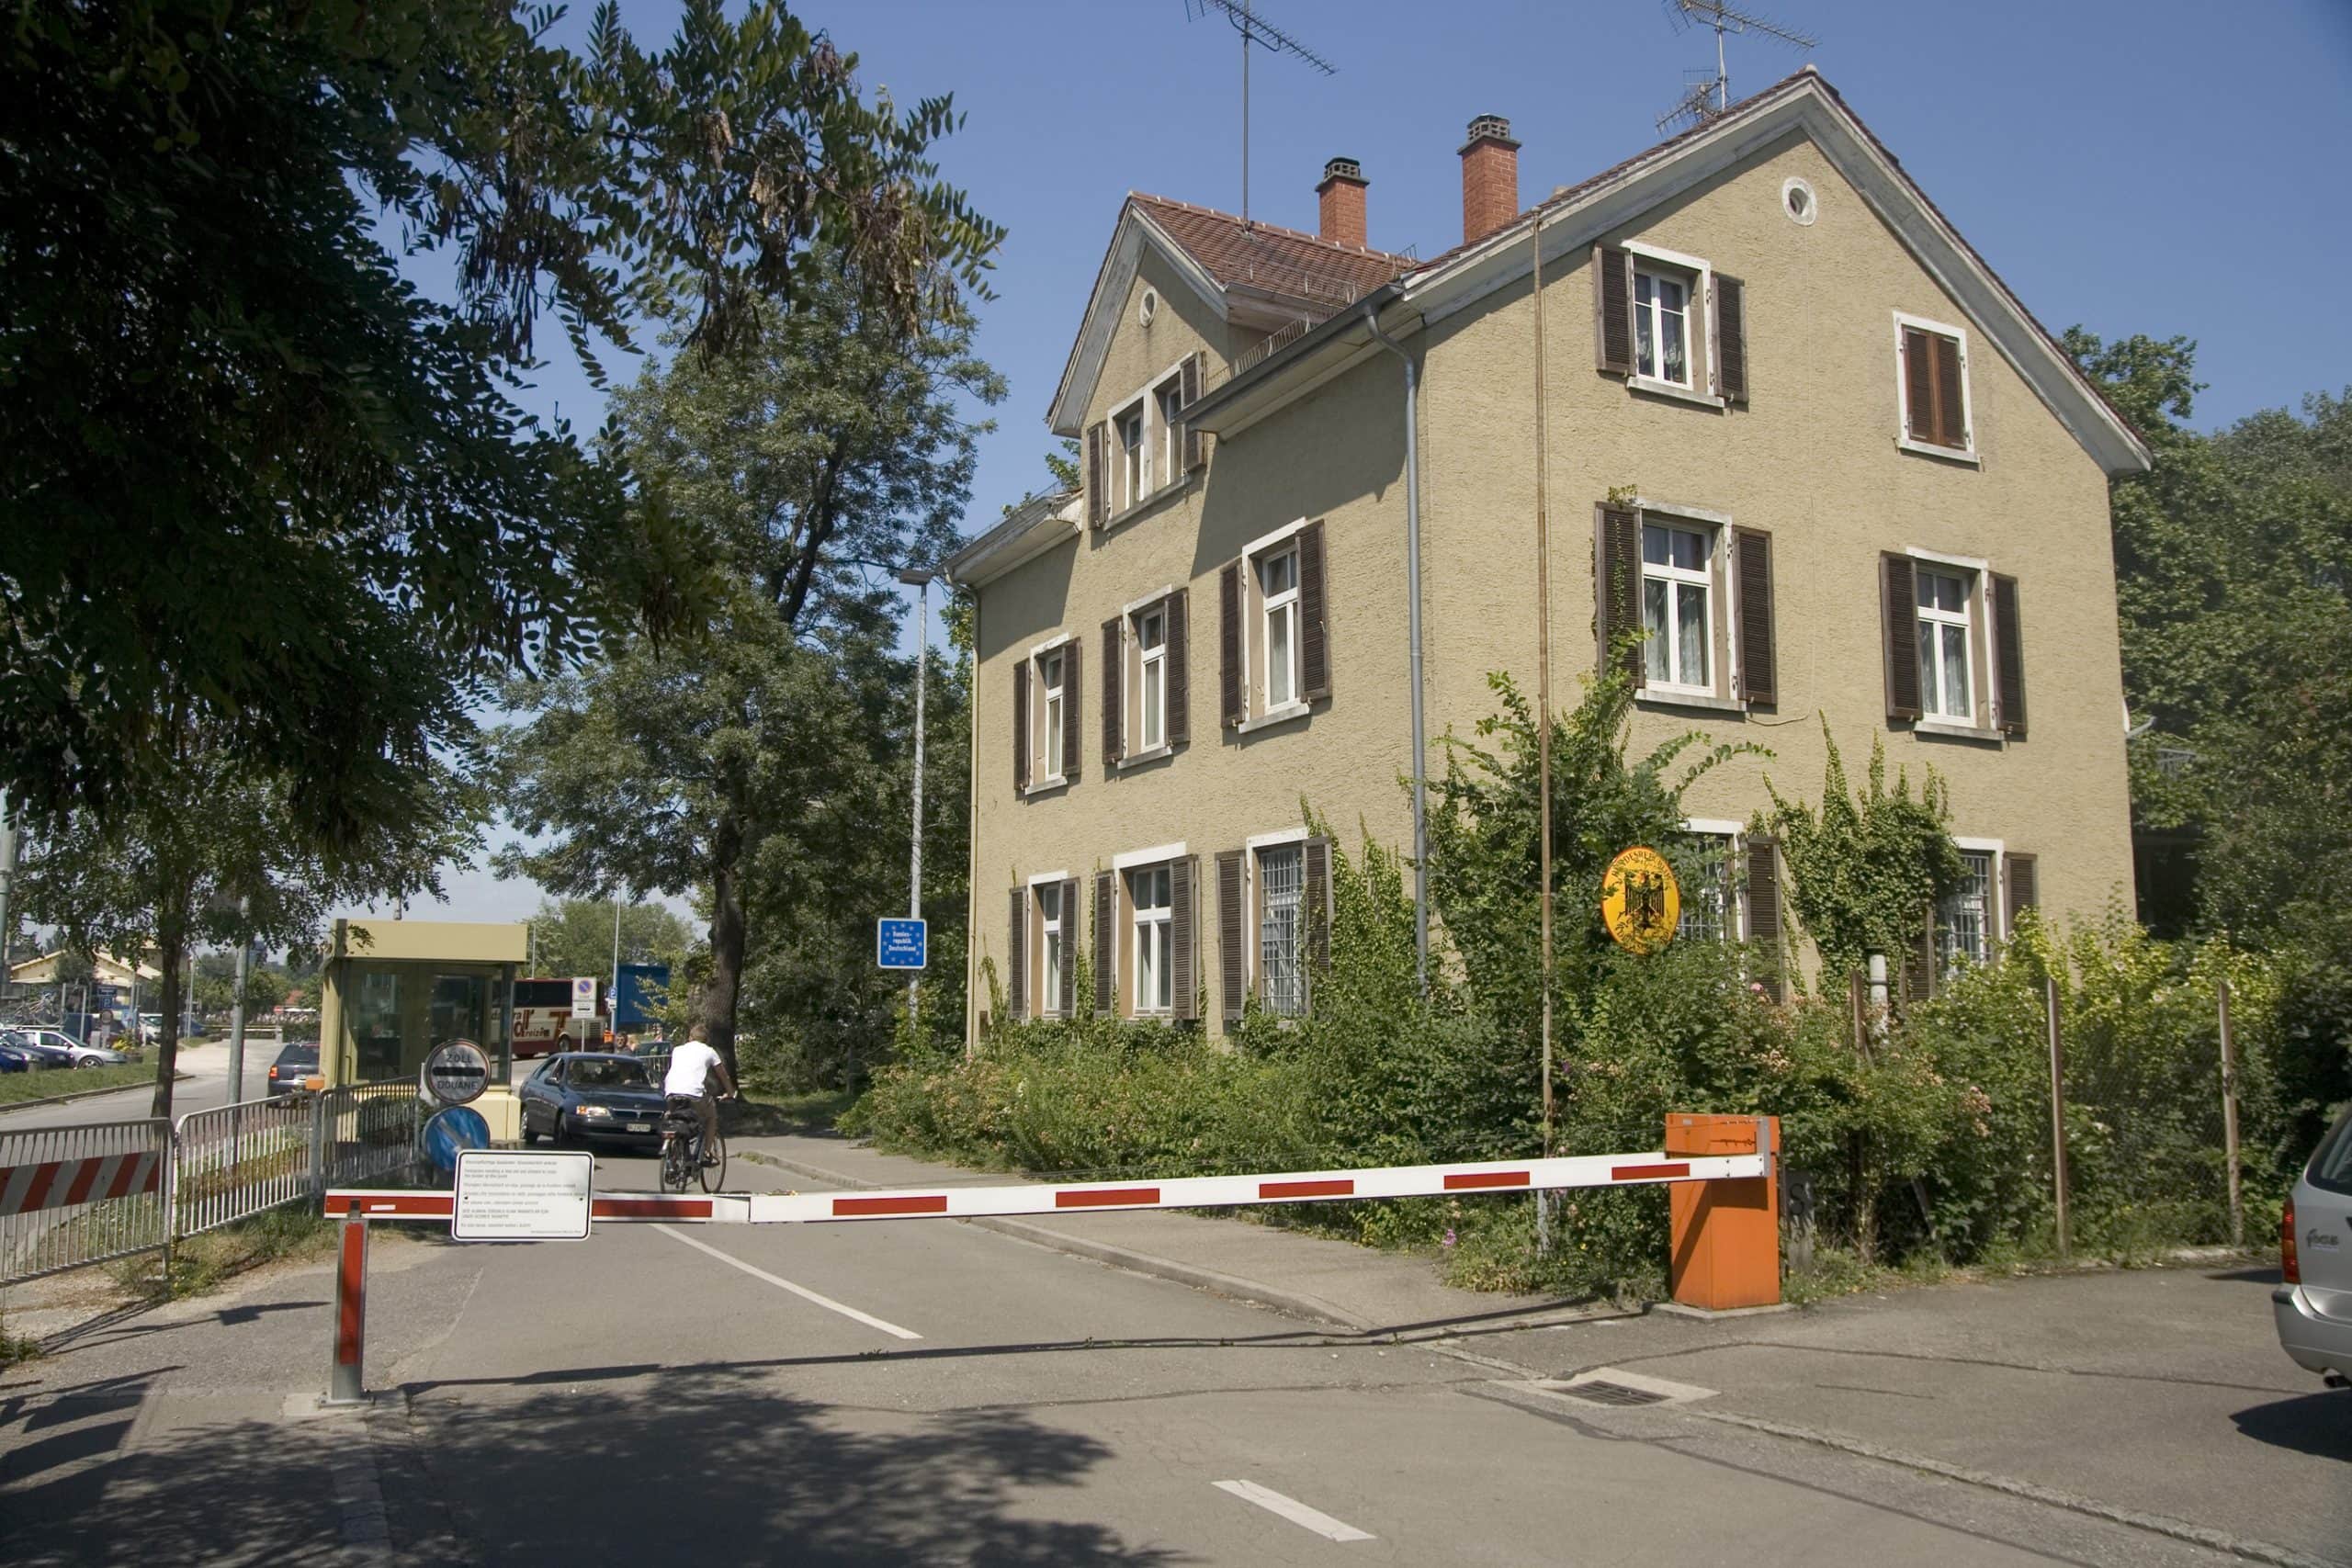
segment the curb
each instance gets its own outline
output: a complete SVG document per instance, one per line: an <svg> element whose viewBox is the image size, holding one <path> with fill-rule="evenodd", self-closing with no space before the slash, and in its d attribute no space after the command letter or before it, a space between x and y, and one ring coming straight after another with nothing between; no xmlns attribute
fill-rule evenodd
<svg viewBox="0 0 2352 1568"><path fill-rule="evenodd" d="M145 1083L117 1084L109 1087L72 1092L64 1094L7 1102L0 1105L0 1118L25 1111L55 1106L153 1086L152 1082ZM174 1083L191 1081L194 1075L184 1072L175 1074ZM70 1071L74 1069L52 1069L51 1071Z"/></svg>
<svg viewBox="0 0 2352 1568"><path fill-rule="evenodd" d="M1685 1406L1681 1413L1709 1421L1806 1443L1902 1467L2187 1542L2277 1568L2346 1568L2340 1561L2314 1557L2288 1548L2162 1516L2124 1508L2053 1488L1992 1473L1814 1428L1724 1411Z"/></svg>
<svg viewBox="0 0 2352 1568"><path fill-rule="evenodd" d="M1057 1251L1265 1307L1293 1316L1360 1333L1373 1326L1313 1296L1122 1247L1075 1236L1043 1226L1000 1217L975 1217L962 1223ZM878 1184L849 1177L808 1162L760 1150L743 1150L741 1157L852 1190L875 1190Z"/></svg>

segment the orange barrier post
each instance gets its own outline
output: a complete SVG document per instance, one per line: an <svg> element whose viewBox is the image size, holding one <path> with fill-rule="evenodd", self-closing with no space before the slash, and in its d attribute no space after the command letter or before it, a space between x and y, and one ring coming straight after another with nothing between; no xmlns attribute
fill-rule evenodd
<svg viewBox="0 0 2352 1568"><path fill-rule="evenodd" d="M1713 1311L1775 1305L1781 1301L1778 1161L1769 1161L1762 1178L1679 1183L1669 1189L1671 1224L1670 1282L1672 1299L1685 1305ZM1673 1113L1667 1118L1664 1151L1668 1157L1775 1154L1779 1145L1777 1117Z"/></svg>
<svg viewBox="0 0 2352 1568"><path fill-rule="evenodd" d="M365 1293L368 1221L355 1205L347 1209L340 1228L334 1325L334 1346L326 1405L345 1405L368 1403L364 1376Z"/></svg>

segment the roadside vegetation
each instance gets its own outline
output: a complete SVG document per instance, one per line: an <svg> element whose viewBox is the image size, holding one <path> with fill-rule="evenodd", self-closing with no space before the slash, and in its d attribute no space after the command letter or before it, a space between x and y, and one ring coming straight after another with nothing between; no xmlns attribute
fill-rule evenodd
<svg viewBox="0 0 2352 1568"><path fill-rule="evenodd" d="M2165 943L2122 920L2058 934L2030 915L1995 964L1960 970L1939 993L1858 1040L1845 987L1775 1002L1756 981L1774 957L1728 943L1683 940L1647 958L1616 949L1593 917L1607 854L1626 843L1676 844L1682 787L1721 758L1687 739L1632 759L1623 750L1631 689L1616 675L1597 682L1554 732L1560 928L1555 998L1558 1154L1656 1148L1669 1111L1761 1112L1781 1116L1786 1161L1812 1188L1816 1266L1799 1293L1831 1293L1889 1269L2018 1266L2054 1251L2043 980L2057 976L2067 1034L2072 1224L2077 1253L2131 1261L2171 1245L2228 1239L2214 1003L2217 982L2230 980L2239 1055L2250 1235L2261 1236L2327 1091L2278 1019L2292 960L2211 941ZM1433 788L1430 888L1442 928L1429 998L1415 995L1413 917L1400 861L1375 844L1333 857L1335 919L1307 1019L1248 1014L1230 1050L1193 1030L1091 1019L997 1026L972 1060L939 1051L886 1071L842 1124L890 1147L995 1168L1082 1176L1184 1174L1522 1157L1543 1150L1534 909L1535 732L1523 701L1498 679L1502 710ZM1667 1194L1655 1189L1564 1194L1553 1247L1538 1249L1534 1204L1523 1196L1298 1206L1274 1222L1438 1255L1456 1284L1649 1297L1664 1290ZM1834 760L1817 807L1782 802L1776 815L1810 814L1814 840L1793 867L1866 864L1871 845L1940 830L1941 784L1871 777L1856 795ZM1905 879L1845 878L1842 892L1792 895L1799 917L1898 932L1920 889Z"/></svg>
<svg viewBox="0 0 2352 1568"><path fill-rule="evenodd" d="M153 1084L158 1069L152 1064L131 1063L119 1066L35 1071L0 1076L0 1104L14 1104L71 1094Z"/></svg>
<svg viewBox="0 0 2352 1568"><path fill-rule="evenodd" d="M175 1243L167 1276L159 1255L149 1253L115 1265L116 1282L129 1294L140 1300L157 1302L206 1294L238 1276L272 1263L316 1261L333 1256L338 1224L310 1202L293 1202Z"/></svg>

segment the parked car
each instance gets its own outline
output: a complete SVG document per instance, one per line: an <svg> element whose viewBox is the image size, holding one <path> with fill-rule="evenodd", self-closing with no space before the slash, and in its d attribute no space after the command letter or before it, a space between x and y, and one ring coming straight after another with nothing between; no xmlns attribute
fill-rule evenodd
<svg viewBox="0 0 2352 1568"><path fill-rule="evenodd" d="M2352 1388L2352 1106L2348 1106L2321 1143L2288 1198L2281 1218L2282 1284L2273 1292L2274 1317L2283 1348L2291 1359L2336 1388Z"/></svg>
<svg viewBox="0 0 2352 1568"><path fill-rule="evenodd" d="M29 1056L0 1039L0 1074L19 1073L31 1070L33 1065Z"/></svg>
<svg viewBox="0 0 2352 1568"><path fill-rule="evenodd" d="M277 1098L305 1092L308 1078L320 1072L320 1045L316 1043L288 1043L282 1048L267 1071L268 1097Z"/></svg>
<svg viewBox="0 0 2352 1568"><path fill-rule="evenodd" d="M81 1067L124 1065L131 1059L121 1053L103 1047L87 1044L64 1031L42 1027L35 1027L18 1031L20 1034L35 1044L66 1053L68 1066Z"/></svg>
<svg viewBox="0 0 2352 1568"><path fill-rule="evenodd" d="M650 1150L659 1147L664 1098L646 1062L620 1053L564 1053L549 1058L521 1086L522 1128L526 1142L543 1136L559 1145L571 1138L633 1145Z"/></svg>
<svg viewBox="0 0 2352 1568"><path fill-rule="evenodd" d="M71 1053L62 1045L49 1043L34 1037L35 1031L18 1030L6 1032L6 1043L17 1052L26 1056L32 1066L39 1069L69 1068L75 1065Z"/></svg>

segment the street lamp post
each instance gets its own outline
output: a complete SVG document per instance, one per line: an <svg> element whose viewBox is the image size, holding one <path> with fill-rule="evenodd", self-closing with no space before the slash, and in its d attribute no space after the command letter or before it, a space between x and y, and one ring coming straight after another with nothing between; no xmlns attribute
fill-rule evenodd
<svg viewBox="0 0 2352 1568"><path fill-rule="evenodd" d="M922 919L922 876L923 807L923 784L928 628L928 585L935 574L922 569L910 569L897 573L899 581L918 589L919 627L918 669L914 726L914 748L910 834L910 919ZM919 971L910 971L908 982L908 1013L910 1024L914 1021L919 996Z"/></svg>

